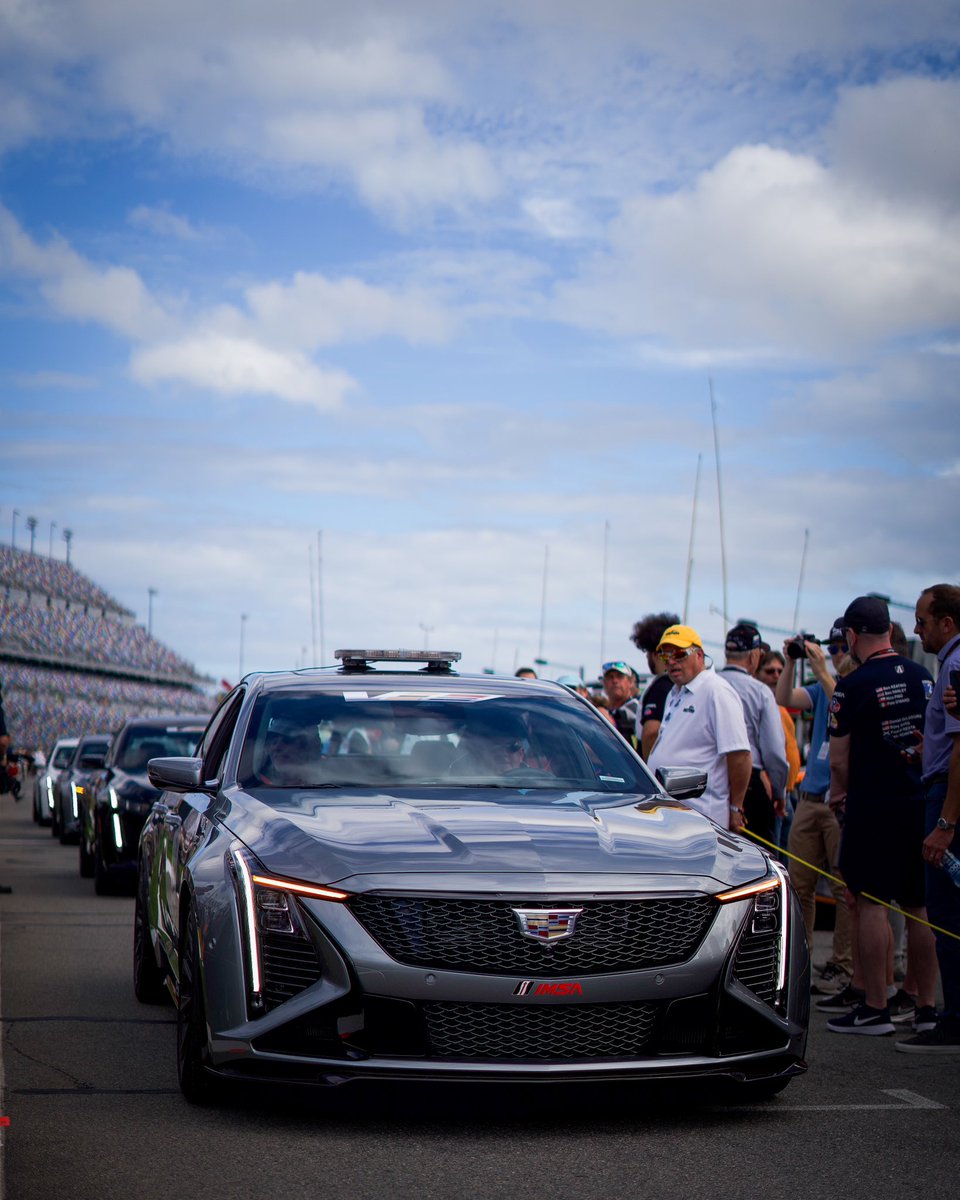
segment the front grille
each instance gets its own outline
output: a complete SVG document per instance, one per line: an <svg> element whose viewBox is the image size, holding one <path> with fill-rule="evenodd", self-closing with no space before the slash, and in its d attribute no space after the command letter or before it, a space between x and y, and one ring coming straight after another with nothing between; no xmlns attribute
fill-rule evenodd
<svg viewBox="0 0 960 1200"><path fill-rule="evenodd" d="M572 937L552 944L540 943L522 935L512 908L547 908L551 902L533 898L525 902L466 898L397 896L368 894L353 897L348 904L361 923L391 957L409 965L491 974L529 974L539 976L585 975L670 965L687 960L697 950L717 909L714 899L700 895L623 900L580 901L564 899L556 907L582 909Z"/></svg>
<svg viewBox="0 0 960 1200"><path fill-rule="evenodd" d="M261 948L263 975L262 993L265 1008L269 1010L276 1007L319 980L321 974L320 965L316 951L311 942L304 937L285 933L261 933Z"/></svg>
<svg viewBox="0 0 960 1200"><path fill-rule="evenodd" d="M628 1003L581 1005L546 1005L535 1007L500 1004L468 1004L441 1002L423 1004L431 1056L450 1059L523 1062L533 1060L567 1061L602 1058L631 1059L641 1055L651 1038L656 1020L656 1004Z"/></svg>
<svg viewBox="0 0 960 1200"><path fill-rule="evenodd" d="M761 1000L770 1005L774 1004L779 966L779 932L753 933L748 926L739 944L734 965L734 976Z"/></svg>

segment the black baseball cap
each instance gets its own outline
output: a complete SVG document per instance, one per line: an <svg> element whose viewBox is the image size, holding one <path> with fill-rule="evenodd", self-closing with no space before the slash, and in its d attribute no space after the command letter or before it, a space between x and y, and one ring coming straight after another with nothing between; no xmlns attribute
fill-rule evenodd
<svg viewBox="0 0 960 1200"><path fill-rule="evenodd" d="M748 652L754 649L761 649L762 641L758 627L742 621L730 629L727 634L725 644L725 650L733 652Z"/></svg>
<svg viewBox="0 0 960 1200"><path fill-rule="evenodd" d="M841 643L846 641L846 627L844 617L838 617L832 624L827 640L828 643Z"/></svg>
<svg viewBox="0 0 960 1200"><path fill-rule="evenodd" d="M888 605L882 598L875 596L862 596L855 599L847 608L844 614L843 623L845 629L853 629L857 634L876 635L888 633L891 623Z"/></svg>

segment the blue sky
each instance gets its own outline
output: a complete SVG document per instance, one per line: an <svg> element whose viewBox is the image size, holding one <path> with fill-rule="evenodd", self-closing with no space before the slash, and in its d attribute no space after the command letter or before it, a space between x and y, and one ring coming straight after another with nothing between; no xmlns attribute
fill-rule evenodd
<svg viewBox="0 0 960 1200"><path fill-rule="evenodd" d="M712 377L720 433L730 616L753 615L772 633L793 626L805 529L809 534L799 624L822 634L854 595L874 589L910 603L924 585L957 576L949 516L960 508L960 141L960 15L948 2L673 3L609 0L514 4L285 2L0 1L0 539L10 540L13 513L38 517L37 551L48 552L50 524L74 530L73 561L147 621L147 588L155 588L153 632L208 674L234 679L245 612L244 669L291 666L357 643L462 649L466 667L511 670L543 652L549 675L637 654L628 640L632 622L650 610L682 609L697 456L703 456L689 616L708 642L721 640L723 595L709 382ZM322 631L314 619L310 567L323 530Z"/></svg>

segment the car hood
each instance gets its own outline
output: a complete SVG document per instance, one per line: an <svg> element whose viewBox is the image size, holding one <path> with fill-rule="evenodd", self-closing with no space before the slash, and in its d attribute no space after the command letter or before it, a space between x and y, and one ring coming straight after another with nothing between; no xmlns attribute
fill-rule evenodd
<svg viewBox="0 0 960 1200"><path fill-rule="evenodd" d="M500 799L465 799L462 791L429 789L414 795L352 794L349 802L314 791L235 792L224 815L225 825L251 849L269 872L312 881L370 888L404 877L403 886L429 886L428 879L442 874L448 888L450 872L469 878L525 876L523 887L536 880L558 887L563 879L601 876L619 888L630 885L630 877L645 876L645 884L675 888L678 875L696 877L704 887L713 879L718 889L740 885L766 873L767 858L751 843L726 833L700 814L667 797L612 796L593 793L539 793L535 804L516 792L501 793Z"/></svg>

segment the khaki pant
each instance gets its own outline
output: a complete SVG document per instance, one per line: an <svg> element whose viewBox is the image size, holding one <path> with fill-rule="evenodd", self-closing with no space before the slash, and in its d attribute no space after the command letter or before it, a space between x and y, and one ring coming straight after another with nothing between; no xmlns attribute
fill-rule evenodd
<svg viewBox="0 0 960 1200"><path fill-rule="evenodd" d="M789 859L789 873L801 904L808 943L812 949L815 918L817 884L820 877L813 867L818 867L838 878L837 864L841 838L840 826L829 805L818 798L808 798L801 793L789 835L788 852L807 863L810 867ZM850 915L844 897L845 885L827 880L827 884L836 901L835 927L830 961L852 974Z"/></svg>

